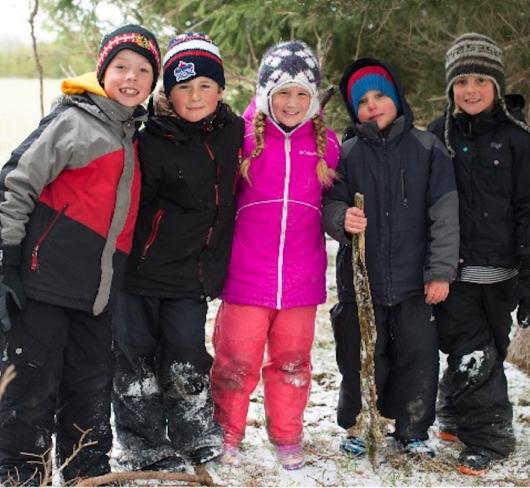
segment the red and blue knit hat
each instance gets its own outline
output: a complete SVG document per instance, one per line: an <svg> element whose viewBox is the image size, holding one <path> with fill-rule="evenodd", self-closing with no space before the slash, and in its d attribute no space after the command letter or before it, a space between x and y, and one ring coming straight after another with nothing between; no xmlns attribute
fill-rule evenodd
<svg viewBox="0 0 530 488"><path fill-rule="evenodd" d="M164 90L168 98L172 89L175 85L192 80L197 77L203 76L212 79L223 89L225 88L225 83L223 63L218 46L205 33L198 33L188 32L178 36L171 40L168 46L168 50L163 60L163 72Z"/></svg>
<svg viewBox="0 0 530 488"><path fill-rule="evenodd" d="M160 53L158 44L154 35L142 26L134 24L129 24L119 28L104 36L101 43L96 68L97 80L102 84L105 72L108 66L117 53L125 49L131 50L141 55L147 59L151 65L153 70L153 81L151 91L155 88L160 71Z"/></svg>
<svg viewBox="0 0 530 488"><path fill-rule="evenodd" d="M395 84L389 72L383 67L379 65L366 66L354 72L348 81L347 90L347 96L354 113L357 114L359 104L361 100L368 91L374 90L379 91L392 99L398 113L401 113L401 105Z"/></svg>

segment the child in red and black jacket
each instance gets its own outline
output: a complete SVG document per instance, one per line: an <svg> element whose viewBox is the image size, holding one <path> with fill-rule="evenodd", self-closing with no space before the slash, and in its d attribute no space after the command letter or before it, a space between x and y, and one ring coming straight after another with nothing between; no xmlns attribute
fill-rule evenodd
<svg viewBox="0 0 530 488"><path fill-rule="evenodd" d="M205 347L205 326L208 302L221 293L231 249L235 210L234 203L235 181L243 137L243 123L222 100L225 83L223 66L218 47L205 34L185 33L172 40L164 59L164 87L154 98L150 119L140 136L140 153L142 169L142 197L133 248L128 264L125 292L118 297L114 320L116 368L113 396L117 435L121 445L120 463L129 469L172 471L183 470L188 462L203 463L221 454L223 439L221 428L213 419L213 407L209 386L209 375L212 359Z"/></svg>
<svg viewBox="0 0 530 488"><path fill-rule="evenodd" d="M25 452L45 458L52 447L52 434L56 433L56 453L59 466L70 456L83 431L90 431L84 440L96 444L82 449L62 471L65 482L80 477L98 475L109 471L108 452L111 448L110 401L112 378L110 302L124 274L126 259L132 245L133 229L139 205L140 175L137 157L136 132L138 123L146 118L144 109L140 107L155 86L160 66L160 53L154 35L138 25L125 25L103 38L98 58L97 72L64 81L62 87L64 94L51 113L42 120L38 128L14 151L2 170L0 178L1 269L0 298L1 327L5 333L7 346L2 357L2 373L11 364L15 366L16 377L9 385L0 403L0 483L38 485L43 482L45 467Z"/></svg>

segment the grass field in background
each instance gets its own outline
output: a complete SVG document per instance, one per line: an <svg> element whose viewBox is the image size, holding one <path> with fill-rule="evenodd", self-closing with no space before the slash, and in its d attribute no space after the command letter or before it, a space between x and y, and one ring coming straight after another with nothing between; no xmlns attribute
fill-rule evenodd
<svg viewBox="0 0 530 488"><path fill-rule="evenodd" d="M20 144L31 131L36 128L40 119L39 94L39 83L37 79L8 78L0 78L0 167L7 161L13 149ZM52 79L44 79L44 106L45 114L49 112L51 101L60 94L60 80Z"/></svg>

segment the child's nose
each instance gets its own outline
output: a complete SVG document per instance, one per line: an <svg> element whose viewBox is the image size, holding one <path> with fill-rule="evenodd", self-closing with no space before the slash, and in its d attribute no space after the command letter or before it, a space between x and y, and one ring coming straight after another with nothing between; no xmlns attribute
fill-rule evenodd
<svg viewBox="0 0 530 488"><path fill-rule="evenodd" d="M127 72L127 74L126 78L129 79L136 79L136 74L135 70L131 69L130 68Z"/></svg>

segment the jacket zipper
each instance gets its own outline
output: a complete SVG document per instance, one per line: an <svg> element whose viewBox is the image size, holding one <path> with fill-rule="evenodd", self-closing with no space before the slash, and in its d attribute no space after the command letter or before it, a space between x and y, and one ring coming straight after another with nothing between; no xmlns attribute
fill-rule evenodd
<svg viewBox="0 0 530 488"><path fill-rule="evenodd" d="M145 261L147 253L157 237L161 220L165 212L164 209L159 209L155 214L152 224L150 233L148 238L142 250L140 258L141 261Z"/></svg>
<svg viewBox="0 0 530 488"><path fill-rule="evenodd" d="M401 181L402 199L404 208L408 207L408 201L406 187L406 170L405 168L401 168Z"/></svg>
<svg viewBox="0 0 530 488"><path fill-rule="evenodd" d="M291 142L290 137L288 134L285 138L284 148L286 165L285 168L285 175L283 195L282 215L280 233L280 238L277 271L277 289L276 306L279 310L282 304L283 292L283 256L285 245L285 237L287 225L288 204L289 194L289 189L291 170Z"/></svg>
<svg viewBox="0 0 530 488"><path fill-rule="evenodd" d="M53 218L44 230L33 248L31 256L31 271L37 271L39 268L39 257L38 255L42 244L45 240L52 229L60 218L62 217L69 205L70 204L64 204L62 208Z"/></svg>

